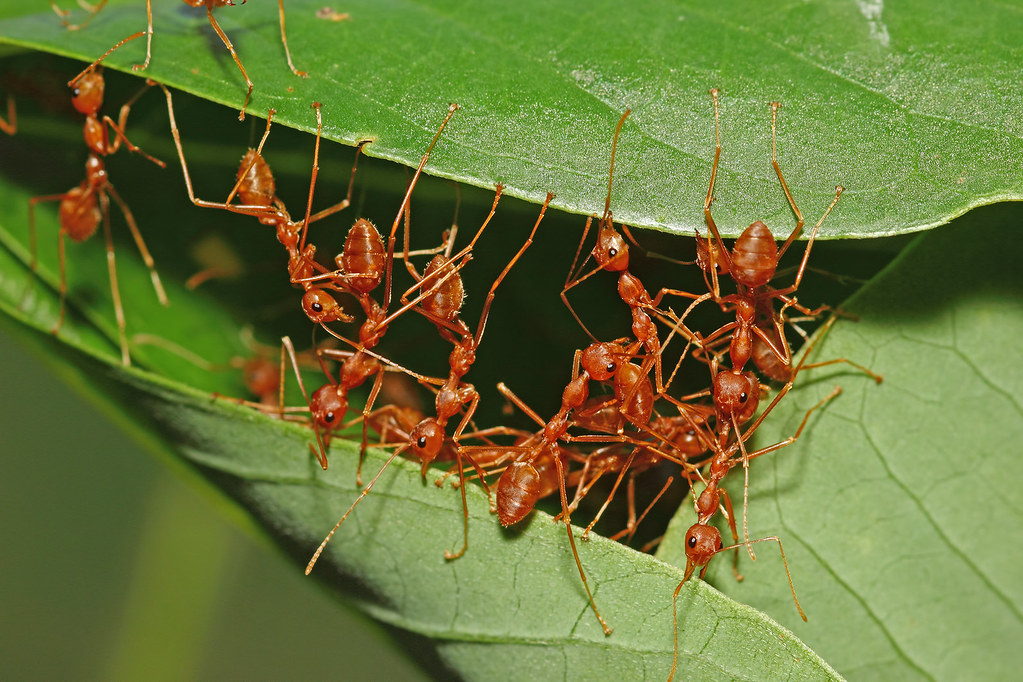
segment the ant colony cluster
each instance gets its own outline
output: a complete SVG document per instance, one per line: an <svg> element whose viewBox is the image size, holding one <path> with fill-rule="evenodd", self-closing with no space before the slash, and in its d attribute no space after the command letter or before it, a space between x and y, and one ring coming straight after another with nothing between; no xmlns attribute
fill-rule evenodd
<svg viewBox="0 0 1023 682"><path fill-rule="evenodd" d="M274 176L262 153L276 113L271 108L261 140L242 157L233 187L223 202L196 197L169 89L154 80L122 107L116 119L100 114L105 87L100 62L125 43L145 35L148 49L140 71L149 65L153 32L151 0L147 0L148 28L120 41L70 82L74 108L85 116L86 178L68 191L32 198L28 225L35 274L36 214L44 203L59 203L60 313L52 332L59 333L66 309L65 236L82 242L102 224L123 364L130 364L127 325L119 293L111 234L110 199L117 205L149 270L158 302L166 306L167 297L134 216L106 172L103 159L124 147L154 164L165 165L133 145L126 131L131 107L141 93L156 87L163 93L188 197L196 206L248 216L273 229L286 254L286 274L296 300L323 342L301 353L289 337L282 338L279 364L274 349L238 363L256 400L238 400L261 411L309 424L309 452L294 453L327 468L330 441L343 433L361 443L357 481L362 490L312 554L305 571L311 573L331 539L397 456L418 460L424 480L441 462L460 490L463 525L461 543L443 552L449 561L464 557L469 545L466 488L474 480L487 493L496 522L507 527L521 523L542 499L552 495L593 614L607 635L612 632L591 592L571 522L591 490L607 492L581 535L585 540L625 483L628 522L611 538L630 542L647 513L673 485L694 506L696 520L685 535L686 570L672 597L677 649L677 596L696 572L702 577L714 555L733 549L736 575L740 548L755 560L754 545L772 541L785 559L779 537L750 538L747 520L750 463L799 439L813 412L838 395L838 387L808 411L796 430L782 441L754 450L749 440L806 369L843 362L880 382L882 377L844 358L808 363L812 343L797 363L785 335L799 321L822 321L818 340L838 319L829 306L807 308L796 299L820 225L840 200L842 186L811 230L793 277L779 283L778 262L804 232L804 220L776 159L778 103L771 103L771 163L797 223L780 245L766 224L756 220L728 247L711 216L721 149L718 90L710 91L716 146L703 208L707 231L695 238L695 263L703 277L698 291L661 287L653 296L630 266L630 245L638 246L627 226L615 224L610 205L618 138L631 113L625 110L611 136L607 196L602 215L589 216L561 293L566 308L592 342L563 358L566 380L557 410L547 418L514 392L511 380L496 387L509 403L506 415L520 410L533 428L478 427L474 418L482 396L466 378L478 358L497 290L519 261L526 258L554 194L548 193L524 242L489 285L478 320L462 318L466 288L462 273L498 208L504 187L496 184L490 211L464 246L458 247L454 228L432 250L410 250L410 203L424 167L459 107L436 112L436 130L385 233L364 217L355 220L331 266L320 263L308 226L349 208L357 170L353 163L345 199L313 212L324 113L319 103L311 103L317 131L305 211L294 217L276 193ZM617 274L617 295L631 319L631 334L599 341L570 302L570 291L603 271ZM449 350L446 375L428 376L403 365L403 358L384 355L379 344L411 318L423 318ZM432 392L433 407L426 411L388 400L384 376L402 375ZM242 119L254 86L212 11L230 0L184 0L193 7L205 7L211 25L227 47L247 86ZM391 449L386 464L363 485L362 460L368 445ZM741 534L733 501L721 483L736 468L742 476ZM298 407L284 407L284 384L292 369L306 402ZM82 30L105 3L97 2L79 24L51 2L67 29ZM309 392L299 370L302 364L322 373L322 385ZM12 99L0 127L8 135L18 131ZM286 44L283 0L279 0L281 37L290 70L299 77ZM681 394L678 378L695 376L705 388ZM719 322L696 329L697 309L719 316ZM732 538L727 546L713 521L720 514ZM795 607L805 620L786 561L785 570ZM411 284L398 284L395 263L403 264ZM596 240L587 256L581 255L596 220ZM354 407L349 399L356 388L369 397ZM649 502L637 506L636 494L650 487ZM413 261L420 255L432 256L421 270ZM771 382L781 386L768 403Z"/></svg>

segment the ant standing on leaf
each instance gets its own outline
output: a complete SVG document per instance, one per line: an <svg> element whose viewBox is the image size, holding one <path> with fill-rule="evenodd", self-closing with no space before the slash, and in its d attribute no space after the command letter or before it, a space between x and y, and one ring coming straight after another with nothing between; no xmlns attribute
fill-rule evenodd
<svg viewBox="0 0 1023 682"><path fill-rule="evenodd" d="M186 5L195 8L205 7L209 23L230 53L247 84L247 93L238 117L241 122L244 118L254 86L230 40L218 23L213 13L214 8L244 4L247 0L183 0ZM146 30L135 33L119 41L85 69L79 77L93 70L107 57L125 44L144 35L147 37L146 56L144 63L132 65L133 70L145 70L150 63L153 31L152 0L146 0L147 24ZM85 28L106 4L108 0L100 0L94 4L79 0L79 4L88 12L88 17L80 24L73 24L67 18L71 11L60 9L54 0L50 0L51 7L60 18L63 25L69 30L76 31ZM294 67L286 36L283 0L278 0L281 40L289 68L297 76L304 78L309 74Z"/></svg>
<svg viewBox="0 0 1023 682"><path fill-rule="evenodd" d="M99 117L98 112L102 105L105 85L101 70L88 72L72 83L72 103L77 110L86 115L83 137L90 152L86 162L86 178L76 187L64 193L34 197L29 202L29 237L31 257L31 285L37 269L35 207L40 203L60 201L59 213L60 229L58 237L60 284L60 314L52 331L55 335L63 324L66 307L65 235L78 242L87 240L103 223L111 291L118 328L123 364L130 365L124 313L116 273L114 250L110 227L109 197L113 198L120 208L142 257L150 272L152 283L161 305L168 305L165 292L151 256L138 229L134 216L109 180L102 157L114 154L122 144L131 151L138 153L162 168L165 163L143 152L126 137L124 130L131 107L148 86L123 105L117 122L107 116Z"/></svg>

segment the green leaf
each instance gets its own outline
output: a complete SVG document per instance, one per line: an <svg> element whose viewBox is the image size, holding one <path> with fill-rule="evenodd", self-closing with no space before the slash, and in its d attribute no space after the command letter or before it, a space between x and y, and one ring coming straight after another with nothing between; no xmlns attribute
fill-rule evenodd
<svg viewBox="0 0 1023 682"><path fill-rule="evenodd" d="M405 5L355 7L351 24L313 21L314 3L288 0L288 26L297 63L313 75L303 82L286 71L272 2L217 10L256 84L251 112L278 107L279 121L310 130L309 100L322 100L330 136L350 142L372 135L368 154L416 164L451 99L463 106L435 151L430 172L486 186L501 179L512 193L534 199L553 188L562 207L586 213L603 209L611 131L625 106L636 108L622 134L612 207L619 219L688 233L697 226L713 153L713 120L707 88L723 88L723 153L714 216L732 235L756 216L777 225L793 224L769 162L769 100L780 99L779 155L790 185L809 220L824 210L838 181L849 188L823 230L829 236L887 234L930 227L981 203L1019 196L1020 133L1005 112L1020 109L1015 81L1017 16L1003 6L964 9L894 8L882 12L806 4L786 11L730 6L661 13L607 7L584 16L522 6L483 23L469 11ZM755 535L781 535L810 624L798 622L772 547L763 544L745 582L736 585L722 559L712 563L711 580L743 601L768 611L848 676L953 676L1018 669L1019 607L1010 568L1018 562L1018 518L1011 501L1021 477L1010 453L1020 422L1010 396L1018 389L1013 238L1019 210L968 217L955 231L924 240L853 308L864 319L837 325L821 356L843 353L886 374L884 386L843 375L844 394L814 419L802 442L755 465L750 517ZM64 191L81 180L80 117L60 121L42 106L67 99L65 82L78 67L12 67L23 130L2 144L0 285L6 313L38 330L41 344L80 367L79 383L103 392L165 446L174 447L249 509L300 563L354 496L351 447L338 442L326 476L316 469L306 449L309 434L212 399L208 393L242 394L228 361L249 351L237 330L255 322L259 339L307 338L308 327L268 311L294 306L294 292L272 288L283 261L271 235L248 220L189 207L177 177L124 154L110 160L111 176L135 211L169 289L171 308L161 309L129 239L115 236L130 336L143 331L187 347L218 367L205 371L161 348L135 345L135 361L175 380L119 367L102 243L69 246L72 316L61 331L62 351L46 335L56 318L55 206L40 206L41 281L24 301L28 196ZM460 540L458 494L422 484L408 465L398 465L345 526L320 574L386 622L433 637L444 660L466 677L549 676L665 675L671 658L671 595L681 572L598 539L580 549L599 604L617 632L605 640L588 609L561 528L538 516L519 537L502 534L474 491L469 555L448 565L440 554ZM491 385L503 378L542 414L554 412L573 349L588 342L557 299L582 220L549 215L532 250L502 286L473 381L483 392L488 424L502 419ZM680 597L684 677L827 677L835 673L783 628L696 581ZM237 108L245 93L239 73L200 13L167 2L157 7L152 76ZM241 152L263 126L237 127L232 110L202 108L178 96L179 118L200 197L225 196ZM39 8L4 7L0 31L7 41L91 58L144 24L139 2L112 3L86 30L69 34ZM532 225L536 209L505 201L472 266L473 306ZM311 139L275 128L267 149L293 213L305 198ZM179 283L200 267L192 248L219 236L247 266L242 280L189 293ZM368 164L360 169L358 211L387 227L393 218L406 175ZM601 339L629 332L610 285L594 278L572 300ZM432 247L451 214L454 190L425 182L416 192L414 233ZM135 106L128 134L146 150L172 162L161 99L154 93ZM806 406L838 381L823 373L799 386L764 428L790 434ZM487 193L465 191L462 226L478 226L489 203ZM324 161L324 194L344 191L349 159ZM411 324L392 352L403 358L435 331ZM862 255L846 244L829 252L838 273L853 273ZM109 112L138 87L110 77ZM435 373L447 372L440 355L426 352L408 364ZM142 58L139 40L109 59L124 68ZM345 226L323 227L324 252L338 247ZM799 297L835 301L806 281ZM686 241L660 250L691 258L691 240ZM972 377L952 360L988 368ZM934 242L933 261L912 262ZM681 543L669 536L662 551L678 553Z"/></svg>
<svg viewBox="0 0 1023 682"><path fill-rule="evenodd" d="M1005 206L978 212L920 239L845 307L860 322L842 321L820 345L817 358L848 357L885 375L882 386L852 371L811 370L799 378L803 388L780 405L756 437L761 447L793 434L806 409L838 384L845 391L812 420L803 437L790 447L752 463L749 515L752 536L777 535L783 540L798 594L810 620L803 625L791 603L777 549L769 543L756 545L757 564L743 563L746 580L736 584L726 560L712 562L709 580L737 600L762 608L787 626L846 675L863 678L994 679L1012 677L1023 661L1018 644L1023 636L1023 592L1017 574L1023 555L1023 510L1018 503L1023 471L1015 445L1023 436L1020 399L1023 361L1020 263L1019 206ZM693 520L690 505L675 520L658 556L684 566L681 538ZM733 500L741 499L741 478L732 486ZM984 240L971 237L983 228Z"/></svg>
<svg viewBox="0 0 1023 682"><path fill-rule="evenodd" d="M284 277L259 277L267 246L275 269L283 259L269 232L245 220L231 234L250 269L241 287L249 296L248 307L233 307L229 283L213 290L223 295L187 291L178 283L192 268L188 247L229 216L190 207L180 192L151 192L162 183L162 171L138 158L113 156L108 167L115 184L131 204L165 278L171 305L164 310L156 302L145 266L130 255L132 246L115 211L114 228L119 235L117 268L131 337L142 330L189 349L221 367L213 370L198 368L162 347L132 344L134 362L160 371L160 375L119 365L102 242L68 245L71 312L56 341L49 333L57 315L56 212L52 204L37 208L41 267L37 283L27 288L26 251L29 197L74 184L77 162L56 173L28 171L19 159L72 157L82 151L68 141L79 124L44 117L28 103L18 137L2 140L16 151L2 156L6 180L0 186L2 258L0 276L3 312L34 332L37 344L72 364L74 380L152 446L186 463L229 495L296 561L295 572L359 491L354 484L355 445L336 438L329 472L321 471L308 451L310 431L294 424L283 424L209 394L241 395L242 387L226 360L245 351L236 316L265 306L263 279L284 287ZM589 609L562 527L538 512L522 531L502 532L478 489L470 488L470 549L460 561L446 562L442 553L460 542L462 523L459 492L421 481L416 464L397 461L334 539L314 575L379 619L406 632L431 638L442 660L465 677L498 677L510 669L519 674L590 676L644 669L651 677L666 676L672 659L672 594L682 572L599 536L579 548L600 608L617 632L606 638ZM834 671L796 638L759 613L696 582L680 596L680 608L693 623L679 632L681 671L689 678L793 673L804 679L835 678ZM501 290L485 346L491 374L506 379L526 396L530 390L555 399L560 376L567 375L572 353L549 339L551 371L525 353L531 372L553 379L522 387L511 352L523 339L513 314L521 296L536 299L535 286L545 287L542 309L560 311L553 331L538 328L531 340L540 341L548 335L586 339L562 309L556 293L562 275L544 263L569 263L575 245L555 238L568 226L554 215L535 247L545 255L507 277L519 287ZM472 266L476 289L495 276L536 220L534 207L506 203ZM132 134L147 149L155 149L144 126L161 102L139 110ZM462 224L479 225L480 196L467 192ZM472 371L489 403L496 405L493 382L480 366ZM415 203L415 228L428 224L430 202ZM275 316L260 326L260 338L269 338L282 322ZM391 211L401 200L391 195L385 209L367 205L366 210ZM270 297L285 296L295 310L294 292L283 288ZM381 453L371 454L367 472L384 462ZM229 183L236 150L223 163ZM184 102L185 111L203 111L202 104ZM287 148L287 137L274 133L273 141ZM414 327L394 324L416 339Z"/></svg>
<svg viewBox="0 0 1023 682"><path fill-rule="evenodd" d="M975 206L1022 196L1020 123L1006 112L1023 110L1023 95L1014 85L1023 51L1017 40L1023 20L1015 8L996 2L935 8L923 1L892 6L819 3L778 7L761 3L659 3L633 7L609 2L578 7L521 2L509 7L375 1L345 4L350 21L335 22L317 18L321 0L290 0L286 9L294 61L311 76L300 80L286 68L273 2L217 10L217 16L255 83L251 113L277 108L280 122L311 131L310 101L323 102L328 137L350 144L372 138L367 154L415 165L450 101L463 105L430 163L429 172L486 188L502 181L509 194L539 202L548 190L557 193L556 207L583 214L603 210L611 131L626 107L634 110L622 133L612 208L624 222L687 234L704 227L700 211L715 147L709 88L721 88L723 153L714 209L719 225L732 236L756 218L787 232L793 221L770 164L770 101L780 101L779 160L798 203L811 222L824 211L838 183L848 192L821 230L824 237L877 236L918 230L941 224ZM245 92L241 74L208 26L205 13L165 1L154 6L153 59L147 74L170 85L239 109ZM68 34L44 5L9 8L0 27L0 40L91 61L122 38L146 28L141 0L114 1L83 30ZM144 58L143 40L136 40L109 57L108 64L124 69Z"/></svg>

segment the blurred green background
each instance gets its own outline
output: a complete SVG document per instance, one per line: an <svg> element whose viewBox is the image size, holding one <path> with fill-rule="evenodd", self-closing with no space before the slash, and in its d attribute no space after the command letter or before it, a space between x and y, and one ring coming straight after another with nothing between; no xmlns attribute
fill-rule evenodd
<svg viewBox="0 0 1023 682"><path fill-rule="evenodd" d="M378 625L332 599L324 599L324 591L266 544L241 530L216 509L216 504L166 468L68 387L12 337L9 319L0 328L0 398L0 427L3 455L0 459L0 595L0 671L5 679L308 679L312 678L379 679L426 679Z"/></svg>

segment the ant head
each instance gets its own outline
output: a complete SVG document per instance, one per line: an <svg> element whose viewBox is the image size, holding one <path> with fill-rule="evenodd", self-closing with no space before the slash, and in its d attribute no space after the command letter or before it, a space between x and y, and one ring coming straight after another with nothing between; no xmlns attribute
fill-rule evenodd
<svg viewBox="0 0 1023 682"><path fill-rule="evenodd" d="M592 256L605 271L619 272L627 269L629 264L629 254L628 245L622 236L614 229L612 216L608 214L601 222L596 243L592 251Z"/></svg>
<svg viewBox="0 0 1023 682"><path fill-rule="evenodd" d="M760 394L758 381L754 374L748 371L739 373L730 371L721 371L714 376L713 387L713 398L719 421L731 422L734 416L735 423L742 423L749 420L753 415L758 407Z"/></svg>
<svg viewBox="0 0 1023 682"><path fill-rule="evenodd" d="M269 166L261 155L254 149L249 149L243 157L240 163L236 178L239 182L238 189L238 196L242 204L257 206L272 206L275 195L275 181Z"/></svg>
<svg viewBox="0 0 1023 682"><path fill-rule="evenodd" d="M311 288L302 296L302 307L308 317L313 323L318 324L336 321L351 322L355 319L344 312L342 308L333 297L323 289Z"/></svg>
<svg viewBox="0 0 1023 682"><path fill-rule="evenodd" d="M514 462L502 474L497 485L496 501L500 523L506 527L519 522L532 510L540 496L541 488L541 478L539 472L530 464L526 462Z"/></svg>
<svg viewBox="0 0 1023 682"><path fill-rule="evenodd" d="M72 104L77 111L88 116L96 114L102 106L105 84L102 74L98 69L84 74L72 84Z"/></svg>
<svg viewBox="0 0 1023 682"><path fill-rule="evenodd" d="M342 393L340 387L329 383L316 390L310 398L310 412L317 426L327 431L337 427L343 419L347 409L347 399Z"/></svg>
<svg viewBox="0 0 1023 682"><path fill-rule="evenodd" d="M440 451L445 439L444 429L435 418L426 418L414 427L409 437L410 448L421 461L424 478L428 466Z"/></svg>
<svg viewBox="0 0 1023 682"><path fill-rule="evenodd" d="M619 366L619 352L615 344L607 342L596 342L584 349L581 355L581 364L584 370L594 379L600 381L606 381L613 377Z"/></svg>
<svg viewBox="0 0 1023 682"><path fill-rule="evenodd" d="M686 532L685 545L685 551L687 558L687 573L689 569L688 565L699 566L705 566L710 560L723 546L720 532L713 526L701 524L695 524Z"/></svg>
<svg viewBox="0 0 1023 682"><path fill-rule="evenodd" d="M766 225L759 220L747 227L736 241L732 250L732 277L737 283L753 288L765 285L773 278L778 262L778 249L774 236Z"/></svg>

